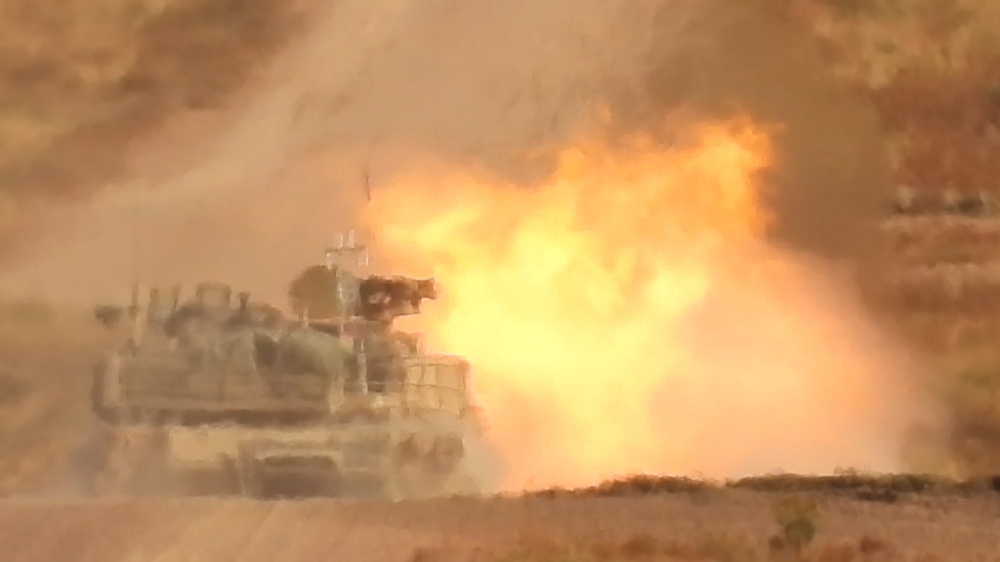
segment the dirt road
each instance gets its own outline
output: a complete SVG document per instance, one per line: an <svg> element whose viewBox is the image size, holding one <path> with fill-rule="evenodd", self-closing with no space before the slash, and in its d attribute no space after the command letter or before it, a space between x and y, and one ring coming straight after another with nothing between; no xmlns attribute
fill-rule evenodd
<svg viewBox="0 0 1000 562"><path fill-rule="evenodd" d="M433 559L462 560L475 548L498 549L571 535L578 540L620 540L640 536L687 543L723 535L762 548L776 528L773 512L774 496L755 492L725 491L702 496L666 495L635 498L597 498L445 500L399 504L348 504L325 500L268 503L234 500L113 500L69 504L43 500L9 500L0 507L0 545L7 559L28 562L72 559L80 562L153 561L240 561L303 560L402 561L414 559L415 551L445 549ZM817 546L865 539L881 548L908 556L929 555L942 560L1000 560L1000 502L996 496L911 498L890 504L831 498L822 501L817 520Z"/></svg>

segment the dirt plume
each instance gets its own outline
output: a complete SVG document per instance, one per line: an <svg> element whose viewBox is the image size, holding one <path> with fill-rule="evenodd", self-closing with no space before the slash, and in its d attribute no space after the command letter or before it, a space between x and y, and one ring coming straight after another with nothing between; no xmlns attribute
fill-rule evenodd
<svg viewBox="0 0 1000 562"><path fill-rule="evenodd" d="M562 150L554 174L532 189L518 189L480 171L459 170L440 163L422 169L435 171L402 175L377 195L369 219L393 262L439 279L445 289L441 302L418 323L431 334L431 345L467 356L477 368L476 383L493 438L509 465L509 489L579 486L630 473L699 475L721 478L779 470L824 474L842 468L883 471L902 470L902 439L918 410L905 376L912 365L893 342L875 329L851 285L820 259L776 245L766 237L776 218L762 202L773 152L765 126L735 118L725 122L688 121L682 118L669 120L669 144L640 133L612 142L587 136Z"/></svg>
<svg viewBox="0 0 1000 562"><path fill-rule="evenodd" d="M473 361L495 441L509 462L509 488L578 485L630 472L661 472L722 477L776 470L828 472L847 467L886 471L903 470L904 435L915 420L935 415L919 389L919 366L867 306L858 281L868 281L881 249L875 228L888 175L877 124L868 104L827 76L822 50L774 3L702 3L698 7L665 1L657 5L659 40L639 59L641 80L617 83L606 91L613 120L557 149L553 173L517 183L507 175L452 159L432 157L393 179L377 197L369 219L392 262L439 278L448 291L424 324L440 348L465 354ZM750 136L727 129L742 115L751 116Z"/></svg>

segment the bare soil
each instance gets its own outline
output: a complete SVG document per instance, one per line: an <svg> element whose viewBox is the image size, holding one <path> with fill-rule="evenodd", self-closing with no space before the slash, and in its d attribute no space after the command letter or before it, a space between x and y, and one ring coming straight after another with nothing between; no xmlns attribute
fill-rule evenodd
<svg viewBox="0 0 1000 562"><path fill-rule="evenodd" d="M87 503L65 503L43 500L9 500L0 506L0 544L9 558L25 562L73 559L83 562L225 560L255 561L286 560L426 561L495 560L727 560L725 552L756 551L762 559L769 559L769 541L778 531L774 513L778 496L759 492L730 490L691 494L680 493L629 497L580 497L440 500L397 504L350 504L331 501L277 502L270 503L215 499L177 501L161 500L110 500ZM817 534L808 553L824 560L1000 560L1000 506L996 493L979 495L912 496L889 504L823 495L816 517ZM707 544L714 544L714 553L698 559L693 555Z"/></svg>

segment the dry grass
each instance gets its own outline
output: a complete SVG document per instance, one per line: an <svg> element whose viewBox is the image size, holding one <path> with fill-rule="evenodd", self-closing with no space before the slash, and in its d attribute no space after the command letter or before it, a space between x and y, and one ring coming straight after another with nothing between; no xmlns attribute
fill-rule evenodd
<svg viewBox="0 0 1000 562"><path fill-rule="evenodd" d="M493 540L480 538L472 550L466 545L437 545L416 550L409 559L413 562L616 562L630 560L659 561L764 561L769 560L842 562L872 560L957 560L995 559L997 546L976 519L990 517L993 508L984 508L996 498L974 494L945 496L912 492L888 503L879 499L851 499L814 490L815 482L802 484L794 476L770 480L769 485L778 490L764 493L742 489L725 490L714 488L693 492L632 495L595 499L566 493L544 501L532 500L495 501L481 508L495 510L496 514L486 519L469 508L452 507L471 525L490 524L495 535ZM500 525L514 523L514 517L520 517L514 533ZM631 487L625 482L612 487L623 490ZM966 523L974 527L959 530Z"/></svg>
<svg viewBox="0 0 1000 562"><path fill-rule="evenodd" d="M641 497L650 495L681 494L693 497L706 497L727 491L746 491L785 494L810 494L872 502L892 503L919 496L965 496L1000 491L1000 476L990 476L959 480L927 474L865 474L847 471L841 474L826 476L807 476L791 474L775 474L715 482L688 478L641 476L605 482L590 488L572 490L554 489L535 492L530 496L551 499L565 497Z"/></svg>
<svg viewBox="0 0 1000 562"><path fill-rule="evenodd" d="M718 490L703 494L647 494L642 496L470 499L445 499L390 504L325 501L263 502L211 499L179 501L149 499L70 503L49 500L9 500L0 505L0 545L9 559L30 562L70 558L84 562L155 559L161 562L200 560L240 560L246 562L281 560L317 560L455 562L543 561L684 560L808 560L838 562L850 560L933 560L953 562L997 560L1000 538L991 522L999 515L996 495L914 495L889 503L803 493L774 494L742 490Z"/></svg>

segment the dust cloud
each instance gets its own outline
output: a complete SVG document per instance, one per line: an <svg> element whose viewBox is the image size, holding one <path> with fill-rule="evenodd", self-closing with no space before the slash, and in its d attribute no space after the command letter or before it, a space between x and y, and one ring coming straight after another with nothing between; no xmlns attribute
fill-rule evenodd
<svg viewBox="0 0 1000 562"><path fill-rule="evenodd" d="M923 409L903 377L912 366L863 306L855 278L870 265L878 194L887 181L876 125L865 103L831 83L822 54L775 3L665 0L555 0L509 3L451 0L342 0L330 3L308 36L282 56L229 114L219 116L215 135L192 134L163 149L161 158L194 158L196 164L168 173L155 148L137 163L132 182L109 187L88 205L54 211L49 234L0 278L4 290L83 302L126 298L131 281L225 280L283 305L286 281L302 267L318 260L334 232L352 226L365 198L365 176L376 192L431 156L457 170L475 170L514 192L545 184L554 164L547 151L565 146L603 107L617 117L614 133L657 133L646 126L674 114L679 128L744 112L763 124L783 127L774 136L774 163L764 172L761 206L776 215L767 246L796 272L759 286L726 277L691 307L670 345L691 350L702 383L684 393L660 384L651 390L661 406L644 411L657 417L631 429L651 437L638 446L651 449L684 438L696 453L683 463L653 466L691 473L740 473L780 467L821 473L848 463L886 471L901 468L896 453L904 423ZM487 411L495 427L546 427L551 415L529 387L507 410ZM586 434L554 434L567 463L586 445ZM772 394L753 395L755 385L765 386L778 371L791 389L782 402ZM559 483L560 457L547 455L548 483ZM531 472L506 441L512 472ZM602 465L594 477L629 469L627 458L617 465ZM376 268L404 263L395 247ZM460 196L441 190L442 204ZM740 385L731 377L740 368Z"/></svg>
<svg viewBox="0 0 1000 562"><path fill-rule="evenodd" d="M163 170L155 155L146 155L130 185L108 186L104 195L85 208L72 208L51 222L59 226L35 249L39 255L8 271L3 283L81 299L122 297L132 279L220 278L244 285L268 298L284 298L284 283L300 268L320 259L334 232L349 226L363 195L363 178L368 168L373 182L396 165L398 154L414 146L510 171L515 170L520 152L551 141L580 124L606 84L638 79L630 62L641 58L653 38L647 11L656 3L604 1L523 3L516 7L484 2L390 0L376 3L346 0L331 3L310 35L279 59L235 113L218 119L227 129L211 139L206 135L174 141L191 147L185 152L172 145L164 154L193 153L203 155L199 163L170 175L152 176L142 168Z"/></svg>

